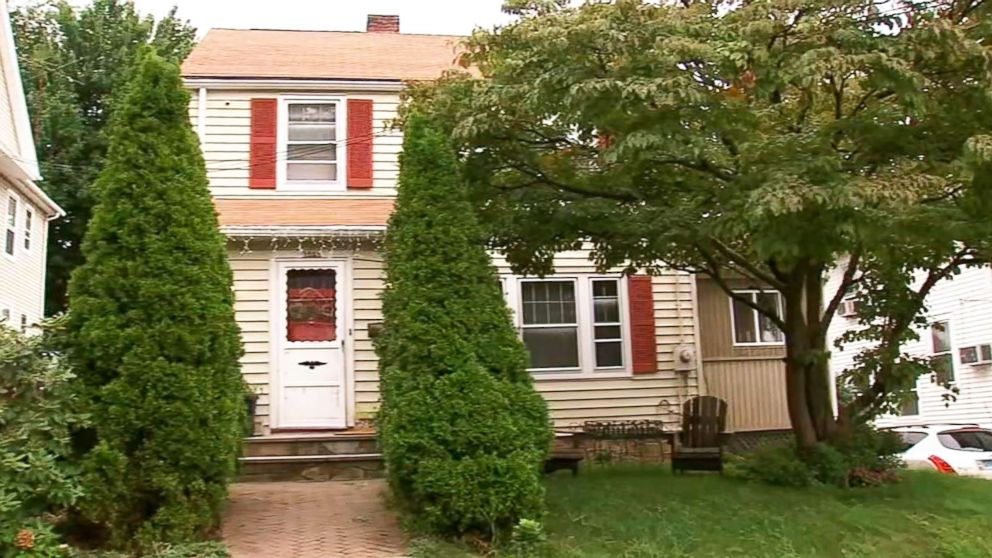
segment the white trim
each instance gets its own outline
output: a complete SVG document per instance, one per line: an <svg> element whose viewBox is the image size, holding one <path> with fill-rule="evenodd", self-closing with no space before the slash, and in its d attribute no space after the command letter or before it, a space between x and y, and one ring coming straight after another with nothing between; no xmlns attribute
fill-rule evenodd
<svg viewBox="0 0 992 558"><path fill-rule="evenodd" d="M346 97L338 95L280 95L278 99L277 122L277 157L276 190L284 192L303 192L310 193L343 192L347 191L347 106ZM288 105L301 103L335 104L335 139L333 143L336 147L334 164L337 178L333 181L287 181L289 112Z"/></svg>
<svg viewBox="0 0 992 558"><path fill-rule="evenodd" d="M731 328L731 332L732 345L738 347L777 347L785 345L784 333L782 333L783 339L780 341L770 341L738 342L736 332L736 321L734 309L734 305L736 301L733 296L728 296L730 308ZM777 294L778 308L779 315L783 316L783 305L784 301L783 297L779 291L772 289L733 289L733 292L739 294ZM761 338L761 332L759 314L757 311L749 307L749 311L753 314L755 333L756 337Z"/></svg>
<svg viewBox="0 0 992 558"><path fill-rule="evenodd" d="M558 368L527 369L536 381L546 380L593 379L626 378L632 376L631 367L632 357L629 325L630 321L628 300L627 283L621 276L608 274L579 273L575 274L549 275L543 278L508 275L500 275L505 295L510 308L514 326L522 340L524 326L522 322L522 297L521 284L527 282L540 282L569 281L575 285L576 324L557 324L557 326L577 327L578 357L578 367ZM596 280L617 280L621 325L622 367L597 367L595 355L594 317L592 291L592 283ZM540 324L529 328L554 327L556 324Z"/></svg>
<svg viewBox="0 0 992 558"><path fill-rule="evenodd" d="M270 372L269 379L269 429L290 428L307 428L281 424L279 412L279 403L281 399L281 384L279 380L279 369L281 361L282 329L283 305L285 301L285 282L282 275L286 267L309 268L334 267L339 274L338 299L339 321L340 325L339 338L343 361L342 384L344 392L345 414L344 424L340 426L327 426L328 430L348 427L355 425L355 383L353 369L354 322L352 310L352 296L353 286L351 257L344 255L334 255L318 259L276 255L271 259L269 293L269 345Z"/></svg>
<svg viewBox="0 0 992 558"><path fill-rule="evenodd" d="M197 95L197 131L201 146L206 144L207 116L207 88L203 87L199 87Z"/></svg>
<svg viewBox="0 0 992 558"><path fill-rule="evenodd" d="M405 83L399 80L297 79L255 78L233 77L229 78L215 77L185 77L183 81L188 88L204 88L226 90L265 89L276 89L284 91L312 91L317 90L329 92L399 92L405 89Z"/></svg>
<svg viewBox="0 0 992 558"><path fill-rule="evenodd" d="M229 237L288 237L311 236L325 236L329 237L344 236L381 235L388 229L385 225L365 225L361 226L339 225L328 225L326 226L256 226L252 227L230 226L221 227L221 233Z"/></svg>

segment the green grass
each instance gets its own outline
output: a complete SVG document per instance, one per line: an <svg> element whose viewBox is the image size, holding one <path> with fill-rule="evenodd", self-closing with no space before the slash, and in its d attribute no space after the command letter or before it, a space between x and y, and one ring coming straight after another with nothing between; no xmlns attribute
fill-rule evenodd
<svg viewBox="0 0 992 558"><path fill-rule="evenodd" d="M811 557L992 558L992 482L926 473L906 473L904 482L879 488L846 490L828 487L805 489L778 488L725 477L702 475L675 477L659 468L585 470L577 479L561 473L548 479L549 512L545 525L549 541L538 555L549 558L596 557L638 558L713 557ZM415 556L438 558L459 557L469 555L456 545L422 539L414 545Z"/></svg>

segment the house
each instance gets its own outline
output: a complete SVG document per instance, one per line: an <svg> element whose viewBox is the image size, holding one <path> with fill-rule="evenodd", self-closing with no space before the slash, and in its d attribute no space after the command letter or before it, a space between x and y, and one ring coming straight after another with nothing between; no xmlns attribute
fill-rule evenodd
<svg viewBox="0 0 992 558"><path fill-rule="evenodd" d="M3 227L0 236L0 320L9 326L23 330L42 319L44 312L45 274L48 226L49 221L63 215L61 208L51 200L37 184L41 177L15 49L13 33L6 0L0 0L0 102L0 211Z"/></svg>
<svg viewBox="0 0 992 558"><path fill-rule="evenodd" d="M227 236L236 294L236 315L244 340L243 375L259 394L255 432L262 436L304 430L330 430L360 427L374 417L379 401L378 364L369 333L382 319L383 266L379 249L396 193L401 132L390 127L406 82L434 79L455 65L460 37L400 33L397 16L369 16L367 32L337 32L215 29L209 32L182 65L184 80L191 93L190 121L201 138L212 193L223 233ZM760 383L752 385L733 375L753 373L758 362L775 358L780 348L743 341L738 349L726 317L731 306L706 283L679 271L623 277L619 269L599 274L584 250L557 254L555 275L543 278L515 276L499 254L492 254L518 329L530 351L536 388L545 396L557 426L574 426L589 421L650 419L677 422L682 401L706 390L703 370L713 369L727 395L769 391ZM721 348L703 353L705 363L699 362L700 305L713 309L704 319L719 320ZM759 404L739 417L737 428L778 428L782 417ZM768 401L784 400L784 390Z"/></svg>
<svg viewBox="0 0 992 558"><path fill-rule="evenodd" d="M992 267L967 268L960 274L937 284L926 299L927 313L927 327L917 330L918 340L905 345L902 350L913 356L932 359L934 374L918 377L915 389L905 401L897 415L881 417L876 423L883 427L910 424L943 423L977 423L992 426ZM845 301L831 325L829 333L831 345L847 331L858 328L857 298L853 296ZM867 345L863 342L845 344L832 352L831 370L837 376L853 364L855 356ZM951 392L934 381L940 375L959 391L951 398Z"/></svg>

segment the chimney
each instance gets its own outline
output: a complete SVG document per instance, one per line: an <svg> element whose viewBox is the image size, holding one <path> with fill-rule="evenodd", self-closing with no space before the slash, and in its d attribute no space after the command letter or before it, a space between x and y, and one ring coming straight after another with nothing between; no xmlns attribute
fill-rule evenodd
<svg viewBox="0 0 992 558"><path fill-rule="evenodd" d="M397 15L368 15L367 22L367 32L393 33L400 33L400 17Z"/></svg>

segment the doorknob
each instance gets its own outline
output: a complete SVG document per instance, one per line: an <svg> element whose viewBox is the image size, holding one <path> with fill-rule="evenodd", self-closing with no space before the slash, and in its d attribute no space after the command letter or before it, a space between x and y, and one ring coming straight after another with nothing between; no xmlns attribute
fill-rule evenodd
<svg viewBox="0 0 992 558"><path fill-rule="evenodd" d="M316 367L324 365L328 363L317 361L303 361L298 364L302 366L307 366L311 370L315 369Z"/></svg>

